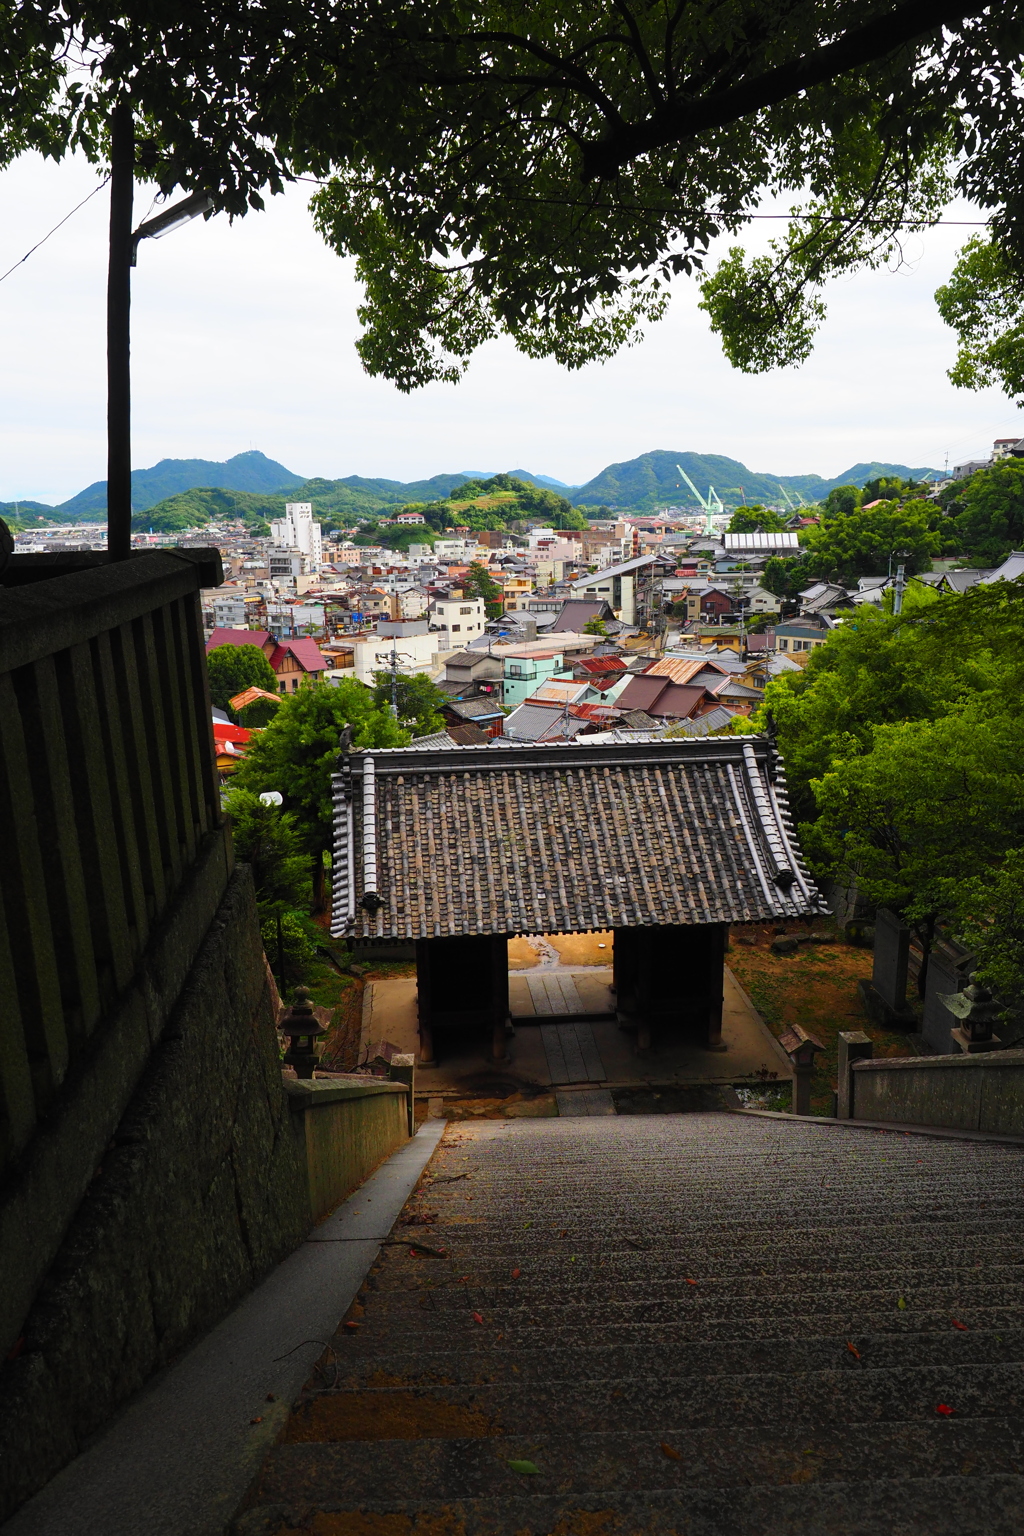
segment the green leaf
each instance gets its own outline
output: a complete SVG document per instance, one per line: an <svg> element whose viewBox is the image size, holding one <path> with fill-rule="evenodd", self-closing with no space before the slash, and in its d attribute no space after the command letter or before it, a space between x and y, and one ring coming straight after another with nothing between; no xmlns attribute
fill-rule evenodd
<svg viewBox="0 0 1024 1536"><path fill-rule="evenodd" d="M508 1464L512 1470L523 1475L541 1475L540 1470L532 1461L526 1460L510 1460Z"/></svg>

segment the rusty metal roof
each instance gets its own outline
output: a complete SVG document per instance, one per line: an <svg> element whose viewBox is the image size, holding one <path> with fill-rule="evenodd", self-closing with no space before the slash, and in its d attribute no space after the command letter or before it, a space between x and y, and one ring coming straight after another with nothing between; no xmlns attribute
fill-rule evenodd
<svg viewBox="0 0 1024 1536"><path fill-rule="evenodd" d="M574 932L625 926L695 925L791 918L827 910L803 868L789 819L780 762L769 739L755 736L588 745L585 737L565 744L527 744L433 750L413 747L350 753L335 780L334 932L336 936L401 938L498 933Z"/></svg>

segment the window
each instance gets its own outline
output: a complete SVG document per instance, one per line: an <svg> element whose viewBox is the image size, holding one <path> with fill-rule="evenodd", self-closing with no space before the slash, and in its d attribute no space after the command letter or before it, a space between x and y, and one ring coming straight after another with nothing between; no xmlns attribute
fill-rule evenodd
<svg viewBox="0 0 1024 1536"><path fill-rule="evenodd" d="M472 615L474 609L470 606L464 606L459 608L460 615Z"/></svg>
<svg viewBox="0 0 1024 1536"><path fill-rule="evenodd" d="M788 650L788 640L781 636L778 640L778 648L781 650Z"/></svg>
<svg viewBox="0 0 1024 1536"><path fill-rule="evenodd" d="M509 669L509 676L513 678L521 678L523 675L523 670L521 666L516 664L510 664Z"/></svg>
<svg viewBox="0 0 1024 1536"><path fill-rule="evenodd" d="M451 628L452 632L461 632L461 625L452 623Z"/></svg>
<svg viewBox="0 0 1024 1536"><path fill-rule="evenodd" d="M286 679L281 679L279 682L279 691L285 692L287 688L287 684Z"/></svg>

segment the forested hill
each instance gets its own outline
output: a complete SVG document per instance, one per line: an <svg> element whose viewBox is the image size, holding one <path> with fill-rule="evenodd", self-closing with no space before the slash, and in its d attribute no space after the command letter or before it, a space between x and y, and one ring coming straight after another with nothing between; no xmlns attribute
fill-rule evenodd
<svg viewBox="0 0 1024 1536"><path fill-rule="evenodd" d="M225 490L261 494L294 491L303 483L303 479L258 451L242 452L223 463L198 459L164 459L151 468L132 471L132 501L135 512L144 511L173 496L200 487L214 487ZM86 521L105 518L106 512L106 481L98 481L55 509L63 521Z"/></svg>
<svg viewBox="0 0 1024 1536"><path fill-rule="evenodd" d="M740 462L724 456L660 450L608 467L586 484L572 491L569 498L575 505L603 505L638 512L674 505L694 505L694 495L678 471L681 466L703 497L711 486L726 506L782 501L780 487L793 496L797 493L810 503L820 501L833 487L850 484L862 486L869 480L885 475L919 479L935 470L876 462L859 464L829 480L818 475L774 476L750 470Z"/></svg>
<svg viewBox="0 0 1024 1536"><path fill-rule="evenodd" d="M311 501L321 519L349 520L409 503L428 504L443 500L464 483L492 478L487 472L467 471L440 474L414 482L356 476L305 479L253 449L221 463L199 459L166 459L151 468L133 471L134 527L185 528L236 515L255 520L281 515L285 500ZM567 486L549 476L516 469L508 472L513 479L557 492L577 506L604 507L636 513L672 506L693 506L694 496L677 469L681 464L703 497L712 485L726 506L782 501L781 488L810 502L819 501L836 485L861 485L882 475L919 479L938 472L891 463L863 462L828 480L816 474L777 476L754 471L726 456L659 450L608 466L582 487ZM23 526L40 521L67 523L103 520L106 510L106 484L100 480L54 509L35 502L0 504L0 516Z"/></svg>

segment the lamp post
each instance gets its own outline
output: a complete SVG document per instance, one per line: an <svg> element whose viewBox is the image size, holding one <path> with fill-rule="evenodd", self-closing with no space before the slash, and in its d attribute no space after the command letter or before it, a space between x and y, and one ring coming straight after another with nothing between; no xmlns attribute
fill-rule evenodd
<svg viewBox="0 0 1024 1536"><path fill-rule="evenodd" d="M129 559L131 548L131 430L130 335L131 268L135 265L138 240L162 235L214 207L212 200L206 193L196 193L132 230L135 158L135 136L133 107L130 98L122 98L112 110L107 318L107 542L109 561Z"/></svg>

